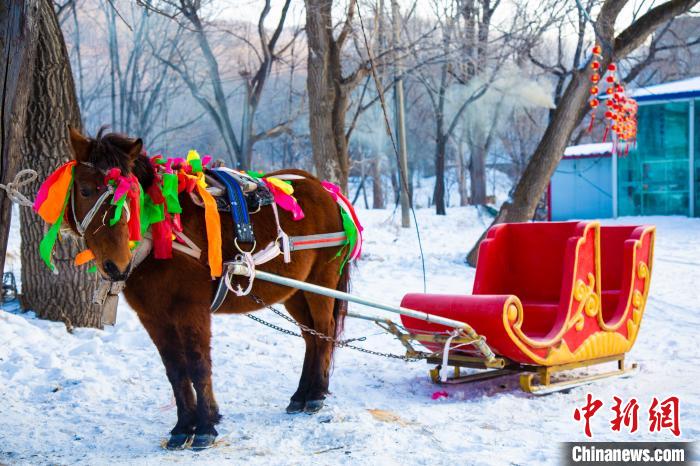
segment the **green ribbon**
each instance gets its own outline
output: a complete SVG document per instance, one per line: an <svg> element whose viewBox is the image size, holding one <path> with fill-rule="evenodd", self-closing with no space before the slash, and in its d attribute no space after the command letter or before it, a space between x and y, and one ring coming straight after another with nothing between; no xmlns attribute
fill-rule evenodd
<svg viewBox="0 0 700 466"><path fill-rule="evenodd" d="M109 223L110 226L113 226L120 220L125 202L128 196L129 195L125 194L116 202L113 197L112 203L115 207L115 212L112 218Z"/></svg>
<svg viewBox="0 0 700 466"><path fill-rule="evenodd" d="M201 159L197 158L194 158L188 161L188 162L192 169L192 173L194 174L202 172L203 170Z"/></svg>
<svg viewBox="0 0 700 466"><path fill-rule="evenodd" d="M146 233L151 225L164 220L165 216L164 204L154 204L150 197L151 196L143 196L143 190L141 190L142 195L141 224L141 230L142 234Z"/></svg>
<svg viewBox="0 0 700 466"><path fill-rule="evenodd" d="M178 214L183 211L179 202L178 191L178 176L175 174L163 174L163 179L162 194L165 199L168 213L174 214Z"/></svg>
<svg viewBox="0 0 700 466"><path fill-rule="evenodd" d="M356 245L358 240L358 232L354 222L350 214L347 213L344 209L340 209L343 226L347 239L347 243L339 250L335 257L339 257L345 254L345 255L340 266L340 272L341 274L343 269L349 260L350 256Z"/></svg>
<svg viewBox="0 0 700 466"><path fill-rule="evenodd" d="M257 179L263 178L265 175L265 173L260 171L248 170L246 173L250 176Z"/></svg>

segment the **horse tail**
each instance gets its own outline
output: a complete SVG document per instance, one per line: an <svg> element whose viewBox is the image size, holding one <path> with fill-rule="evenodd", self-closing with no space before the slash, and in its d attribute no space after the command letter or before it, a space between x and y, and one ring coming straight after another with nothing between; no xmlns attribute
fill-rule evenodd
<svg viewBox="0 0 700 466"><path fill-rule="evenodd" d="M333 310L333 316L335 323L335 329L334 336L337 340L342 334L344 325L344 321L347 314L348 302L344 300L336 299L335 298ZM341 274L340 279L336 287L336 291L348 292L350 283L350 268L351 264L346 264Z"/></svg>

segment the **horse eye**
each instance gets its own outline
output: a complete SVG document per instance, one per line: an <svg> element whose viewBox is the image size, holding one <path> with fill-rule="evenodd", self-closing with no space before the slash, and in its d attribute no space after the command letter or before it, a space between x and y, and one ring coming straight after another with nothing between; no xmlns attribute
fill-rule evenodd
<svg viewBox="0 0 700 466"><path fill-rule="evenodd" d="M81 196L85 197L89 197L93 194L94 190L92 188L86 187L81 187L79 191L80 191Z"/></svg>

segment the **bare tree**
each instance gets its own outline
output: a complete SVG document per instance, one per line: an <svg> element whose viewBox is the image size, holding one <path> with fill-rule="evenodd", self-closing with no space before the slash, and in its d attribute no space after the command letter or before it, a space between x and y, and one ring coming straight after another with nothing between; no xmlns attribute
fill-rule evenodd
<svg viewBox="0 0 700 466"><path fill-rule="evenodd" d="M346 131L346 116L349 94L368 72L367 66L359 67L347 75L343 72L342 59L342 52L346 42L353 32L353 20L357 5L357 0L349 0L346 16L336 38L333 33L332 0L306 0L306 29L308 48L307 88L309 101L309 124L314 164L319 177L338 183L342 188L346 189L349 173L348 138Z"/></svg>
<svg viewBox="0 0 700 466"><path fill-rule="evenodd" d="M501 166L514 185L519 180L523 173L530 157L536 148L540 135L541 129L545 124L549 112L545 115L543 111L536 112L525 108L513 108L507 118L503 130L498 137L505 160L498 161Z"/></svg>
<svg viewBox="0 0 700 466"><path fill-rule="evenodd" d="M434 2L435 15L440 26L439 41L442 54L436 75L426 68L416 70L417 79L423 84L434 115L435 125L435 184L433 198L437 215L446 215L445 192L445 176L447 147L450 140L468 106L480 98L488 88L488 78L476 86L470 86L479 72L484 74L487 60L489 33L492 17L501 0L468 0L464 1Z"/></svg>
<svg viewBox="0 0 700 466"><path fill-rule="evenodd" d="M38 18L37 10L40 0L12 0L0 7L0 102L2 115L0 141L0 184L5 185L12 181L20 165L20 146L23 136L26 118L26 107L31 91L31 81L22 77L32 74L36 43L22 38L35 38ZM12 211L10 199L5 191L0 188L0 272L4 271L4 264Z"/></svg>
<svg viewBox="0 0 700 466"><path fill-rule="evenodd" d="M265 22L271 10L271 0L265 0L257 25L257 31L259 43L258 48L245 36L233 34L253 48L258 59L255 69L244 68L240 72L244 85L243 114L240 131L235 131L218 61L206 30L202 15L202 0L167 0L153 1L141 0L140 4L150 11L156 11L174 19L184 18L180 26L195 37L198 47L198 53L204 62L207 78L205 82L212 94L203 93L202 85L198 82L194 71L188 66L183 52L179 50L172 56L159 55L160 60L175 71L187 85L192 95L214 122L225 144L232 165L246 169L250 167L253 146L257 141L277 136L289 131L289 121L280 122L259 132L254 129L255 114L259 106L263 90L272 70L273 65L289 47L298 34L294 33L292 39L287 44L279 45L291 0L284 0L279 20L271 35L266 28Z"/></svg>
<svg viewBox="0 0 700 466"><path fill-rule="evenodd" d="M134 134L153 143L157 136L161 136L191 122L193 118L180 119L175 127L160 129L163 125L159 116L166 114L173 99L180 91L181 87L170 67L158 60L153 60L154 56L172 55L182 40L182 29L174 27L171 21L159 15L149 15L147 10L131 5L131 27L128 32L118 32L118 25L124 23L117 18L118 15L110 0L106 0L103 5L108 25L108 42L110 61L112 88L112 128L127 134ZM119 39L120 35L125 43L120 45Z"/></svg>
<svg viewBox="0 0 700 466"><path fill-rule="evenodd" d="M539 200L543 194L552 175L555 170L574 131L587 113L587 102L591 73L590 58L573 72L538 146L513 192L510 201L503 204L494 223L529 221L533 216ZM614 60L622 60L643 44L646 39L659 27L671 19L688 11L697 4L699 0L670 0L653 7L635 19L620 34L615 35L615 23L628 0L604 0L593 26L597 41L601 42L603 54L600 66L604 69ZM479 241L470 252L467 259L470 264L476 264Z"/></svg>
<svg viewBox="0 0 700 466"><path fill-rule="evenodd" d="M71 157L67 139L68 124L80 129L80 115L68 53L51 0L41 0L38 9L38 25L35 36L27 39L36 47L34 67L30 80L31 88L26 110L26 119L21 149L22 165L31 167L37 171L41 180L47 177L58 165ZM22 248L21 253L23 306L34 310L40 317L65 322L69 329L73 326L101 327L101 308L90 303L98 278L73 265L73 258L81 249L75 241L63 240L56 248L56 274L51 273L45 266L39 255L39 244L44 232L44 222L33 212L25 209L21 211ZM40 181L36 181L29 191L36 192Z"/></svg>

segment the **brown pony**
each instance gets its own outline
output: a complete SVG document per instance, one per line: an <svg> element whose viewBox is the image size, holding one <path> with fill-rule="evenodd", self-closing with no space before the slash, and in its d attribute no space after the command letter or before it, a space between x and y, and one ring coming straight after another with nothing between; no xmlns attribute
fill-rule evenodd
<svg viewBox="0 0 700 466"><path fill-rule="evenodd" d="M215 426L221 418L212 388L211 343L211 303L218 282L211 279L208 265L204 209L194 204L188 194L180 194L180 201L183 211L181 216L184 233L203 250L200 260L174 250L170 260L157 260L150 256L133 270L125 215L114 227L103 226L104 218L111 218L110 204L106 202L84 233L84 238L95 256L97 268L104 279L114 281L126 280L125 297L138 316L160 353L177 405L177 421L167 445L169 449L185 448L191 440L193 450L211 447L217 435ZM154 181L154 172L148 159L142 153L142 141L117 134L99 134L92 140L71 129L69 139L77 161L72 194L75 202L75 214L67 210L66 221L73 230L89 211L105 188L104 173L114 167L120 168L123 174L134 173L145 191ZM337 300L257 280L251 292L267 303L283 303L290 314L300 323L332 337L340 332L344 314L343 303ZM294 194L306 214L304 220L294 221L286 211L280 211L280 222L284 231L291 236L343 231L338 205L314 176L301 170L285 170L274 173L291 173L305 178L294 182ZM329 372L334 344L303 332L306 349L300 381L286 409L287 413L315 413L321 409L329 384ZM346 290L349 279L346 266L342 277L339 271L338 247L293 251L291 263L285 264L281 256L261 267L265 271L339 290ZM266 206L251 217L257 242L262 248L278 236L272 207ZM249 297L238 297L230 293L217 313L247 313L261 308ZM222 214L223 260L233 258L235 254L233 224Z"/></svg>

